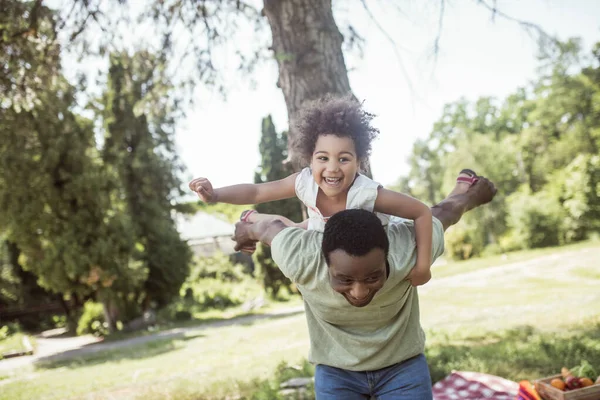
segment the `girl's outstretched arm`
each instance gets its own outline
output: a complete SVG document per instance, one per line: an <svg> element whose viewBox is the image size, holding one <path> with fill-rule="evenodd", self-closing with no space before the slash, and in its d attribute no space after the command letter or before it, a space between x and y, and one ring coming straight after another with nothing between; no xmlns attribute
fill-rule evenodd
<svg viewBox="0 0 600 400"><path fill-rule="evenodd" d="M208 179L204 178L196 178L189 183L189 187L192 191L196 192L201 200L208 203L214 203L218 202L241 205L250 205L291 198L295 196L295 181L298 173L295 173L285 178L276 181L259 184L242 184L227 186L220 188L213 189L212 185Z"/></svg>
<svg viewBox="0 0 600 400"><path fill-rule="evenodd" d="M430 269L432 260L432 213L430 208L419 200L407 195L381 188L378 192L374 207L375 211L407 219L411 219L415 221L415 225L417 250L417 258L414 270L410 277L413 285L420 285L426 283L431 277Z"/></svg>

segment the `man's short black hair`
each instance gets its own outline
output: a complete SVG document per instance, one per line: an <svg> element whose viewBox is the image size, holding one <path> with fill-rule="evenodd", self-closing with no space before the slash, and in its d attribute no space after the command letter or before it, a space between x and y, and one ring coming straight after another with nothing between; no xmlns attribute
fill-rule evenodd
<svg viewBox="0 0 600 400"><path fill-rule="evenodd" d="M355 256L364 256L375 248L379 248L383 250L387 261L388 251L389 253L389 240L385 229L380 220L374 213L360 209L349 209L337 213L330 217L325 226L322 243L322 251L329 266L329 257L332 252L336 250L344 250L348 255Z"/></svg>

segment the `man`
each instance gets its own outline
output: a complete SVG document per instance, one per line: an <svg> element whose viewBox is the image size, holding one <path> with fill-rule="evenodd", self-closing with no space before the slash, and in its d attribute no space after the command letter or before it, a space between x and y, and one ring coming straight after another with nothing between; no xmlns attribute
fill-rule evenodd
<svg viewBox="0 0 600 400"><path fill-rule="evenodd" d="M415 232L412 220L389 224L387 232L375 215L363 210L346 210L331 216L323 233L288 227L278 220L263 221L253 224L241 222L237 224L235 233L236 249L251 248L258 240L271 246L273 258L283 273L297 285L303 296L311 345L309 360L316 365L315 388L317 399L388 399L425 400L432 398L430 375L424 355L425 336L420 324L417 289L406 279L416 260ZM433 218L433 261L444 251L444 231L459 220L465 212L491 201L497 192L494 185L485 177L478 177L477 182L463 189L458 187L445 200L431 208Z"/></svg>

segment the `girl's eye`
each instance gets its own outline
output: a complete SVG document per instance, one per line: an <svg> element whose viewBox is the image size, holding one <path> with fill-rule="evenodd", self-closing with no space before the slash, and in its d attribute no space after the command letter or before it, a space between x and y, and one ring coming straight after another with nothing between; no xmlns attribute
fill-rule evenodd
<svg viewBox="0 0 600 400"><path fill-rule="evenodd" d="M316 158L321 161L327 161L327 157L322 156L320 157Z"/></svg>
<svg viewBox="0 0 600 400"><path fill-rule="evenodd" d="M346 162L350 161L346 158L340 158L339 161L343 163Z"/></svg>

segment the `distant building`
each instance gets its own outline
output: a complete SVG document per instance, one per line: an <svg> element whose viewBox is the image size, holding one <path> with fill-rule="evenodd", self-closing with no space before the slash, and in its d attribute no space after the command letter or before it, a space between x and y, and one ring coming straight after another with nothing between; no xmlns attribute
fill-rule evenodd
<svg viewBox="0 0 600 400"><path fill-rule="evenodd" d="M177 223L178 230L183 240L186 240L196 256L210 257L219 251L227 255L235 254L234 247L234 242L230 239L234 232L234 225L213 215L203 212L199 212L190 216L177 216Z"/></svg>

